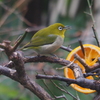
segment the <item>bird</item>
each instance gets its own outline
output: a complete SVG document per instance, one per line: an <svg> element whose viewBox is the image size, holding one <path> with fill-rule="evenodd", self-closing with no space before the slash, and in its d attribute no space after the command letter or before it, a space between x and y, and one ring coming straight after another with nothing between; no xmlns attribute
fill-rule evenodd
<svg viewBox="0 0 100 100"><path fill-rule="evenodd" d="M29 49L33 49L38 55L43 54L52 54L61 47L62 43L63 45L65 35L64 35L66 30L70 29L70 26L64 26L63 24L59 23L55 23L51 25L36 32L28 43L21 48L24 50Z"/></svg>

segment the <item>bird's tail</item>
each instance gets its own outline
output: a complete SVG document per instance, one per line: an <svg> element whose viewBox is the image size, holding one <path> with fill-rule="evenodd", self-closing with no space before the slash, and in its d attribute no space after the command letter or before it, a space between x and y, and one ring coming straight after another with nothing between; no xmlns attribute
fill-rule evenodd
<svg viewBox="0 0 100 100"><path fill-rule="evenodd" d="M27 50L28 48L29 43L28 43L23 46L24 47L19 48L19 50Z"/></svg>

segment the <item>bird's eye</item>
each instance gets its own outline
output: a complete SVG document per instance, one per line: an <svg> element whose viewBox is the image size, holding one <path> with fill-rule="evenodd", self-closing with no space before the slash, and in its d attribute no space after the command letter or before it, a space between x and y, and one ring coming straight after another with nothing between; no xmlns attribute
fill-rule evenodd
<svg viewBox="0 0 100 100"><path fill-rule="evenodd" d="M58 30L62 30L63 29L60 25L58 28Z"/></svg>

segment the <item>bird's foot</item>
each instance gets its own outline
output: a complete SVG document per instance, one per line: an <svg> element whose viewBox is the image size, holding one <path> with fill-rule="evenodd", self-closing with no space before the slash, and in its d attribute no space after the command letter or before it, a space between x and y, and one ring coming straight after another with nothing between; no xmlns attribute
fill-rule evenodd
<svg viewBox="0 0 100 100"><path fill-rule="evenodd" d="M49 54L55 57L59 57L58 56L54 54Z"/></svg>

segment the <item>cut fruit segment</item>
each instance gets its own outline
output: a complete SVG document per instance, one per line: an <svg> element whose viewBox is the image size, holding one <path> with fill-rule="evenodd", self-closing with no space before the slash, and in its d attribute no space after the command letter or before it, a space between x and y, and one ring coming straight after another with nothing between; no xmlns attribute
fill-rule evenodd
<svg viewBox="0 0 100 100"><path fill-rule="evenodd" d="M100 48L94 45L90 44L85 44L83 45L85 53L84 55L83 53L80 46L71 51L67 57L66 60L73 61L74 59L74 54L78 54L85 62L88 66L92 66L93 65L97 62L98 58L99 56L100 58ZM75 84L71 84L71 85L74 89L78 91L86 94L95 92L97 91L93 90L86 88L80 87L79 85ZM66 68L65 67L64 72L65 77L73 79L75 79L75 77L73 72L70 68ZM78 64L81 68L83 73L85 73L85 69L83 65L77 60L76 59L74 63ZM93 81L93 77L91 76L85 78L90 79L92 79Z"/></svg>

